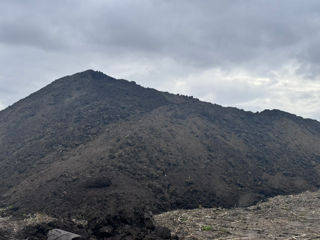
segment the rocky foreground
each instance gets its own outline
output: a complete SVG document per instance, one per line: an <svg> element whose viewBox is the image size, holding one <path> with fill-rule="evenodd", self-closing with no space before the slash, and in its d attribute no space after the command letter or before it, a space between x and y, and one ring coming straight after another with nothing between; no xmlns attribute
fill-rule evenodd
<svg viewBox="0 0 320 240"><path fill-rule="evenodd" d="M199 240L216 239L290 239L320 239L320 191L315 192L307 192L296 195L278 196L250 207L244 208L225 209L221 208L202 208L191 210L178 210L154 216L156 222L159 226L156 228L166 227L171 230L171 236L175 235L182 239L188 240L195 239ZM0 240L17 239L46 239L46 234L50 227L50 222L57 220L41 213L27 215L23 218L17 219L4 214L5 208L0 211ZM87 233L82 236L86 239L110 239L107 237L95 237ZM158 239L155 236L147 239Z"/></svg>
<svg viewBox="0 0 320 240"><path fill-rule="evenodd" d="M315 192L306 192L298 195L278 196L270 199L265 202L261 202L256 205L245 208L224 209L218 208L203 208L191 210L179 210L165 213L155 216L157 223L168 228L181 239L195 239L199 240L216 239L308 239L320 239L320 191Z"/></svg>
<svg viewBox="0 0 320 240"><path fill-rule="evenodd" d="M22 216L11 215L12 211L9 207L5 208L0 208L0 240L72 240L103 240L135 240L139 239L158 240L162 239L173 240L178 238L171 234L168 228L154 225L155 221L150 213L144 213L128 214L120 213L116 216L107 216L104 218L97 218L89 220L83 219L78 219L54 218L43 213L25 214Z"/></svg>

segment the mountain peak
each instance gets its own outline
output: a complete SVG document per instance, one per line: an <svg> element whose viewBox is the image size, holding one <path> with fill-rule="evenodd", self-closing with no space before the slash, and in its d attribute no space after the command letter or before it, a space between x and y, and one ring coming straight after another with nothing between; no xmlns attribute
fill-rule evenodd
<svg viewBox="0 0 320 240"><path fill-rule="evenodd" d="M113 78L112 77L105 74L103 72L90 69L87 70L86 70L82 72L77 73L72 75L74 77L90 77L94 79L109 78L115 79Z"/></svg>

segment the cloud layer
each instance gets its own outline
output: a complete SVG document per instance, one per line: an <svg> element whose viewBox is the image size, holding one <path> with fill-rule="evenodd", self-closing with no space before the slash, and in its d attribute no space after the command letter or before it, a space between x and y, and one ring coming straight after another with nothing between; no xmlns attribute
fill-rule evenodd
<svg viewBox="0 0 320 240"><path fill-rule="evenodd" d="M223 1L211 0L198 1L194 0L134 0L110 1L96 0L89 1L81 0L54 1L42 0L21 1L17 0L6 0L0 2L1 15L0 20L0 107L6 106L47 84L56 78L90 68L96 69L118 78L127 78L143 85L177 93L192 95L204 100L228 106L235 106L249 110L256 111L268 108L277 108L308 117L320 119L320 111L317 105L320 99L320 47L320 2L316 0L303 1L297 0L227 0Z"/></svg>

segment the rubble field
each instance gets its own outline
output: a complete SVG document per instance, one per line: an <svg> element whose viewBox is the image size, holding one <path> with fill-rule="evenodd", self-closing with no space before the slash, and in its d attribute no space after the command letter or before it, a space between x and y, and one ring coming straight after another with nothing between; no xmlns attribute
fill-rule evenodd
<svg viewBox="0 0 320 240"><path fill-rule="evenodd" d="M284 239L288 240L301 239L320 239L320 191L315 192L305 192L301 194L274 197L250 207L242 208L225 209L221 208L202 208L191 210L178 210L157 215L155 217L156 222L160 225L167 227L181 239L189 240L194 239L200 240L217 239Z"/></svg>

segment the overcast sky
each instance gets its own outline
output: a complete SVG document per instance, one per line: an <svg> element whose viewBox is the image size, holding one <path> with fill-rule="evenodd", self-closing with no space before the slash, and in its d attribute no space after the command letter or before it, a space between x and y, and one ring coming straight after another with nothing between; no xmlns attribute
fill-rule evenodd
<svg viewBox="0 0 320 240"><path fill-rule="evenodd" d="M246 110L257 111L276 108L309 118L320 119L320 0L146 0L24 0L0 0L0 110L60 77L89 69L99 70L116 78L123 78L135 81L141 85L175 93L192 95L203 100L227 106L235 106Z"/></svg>

